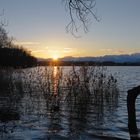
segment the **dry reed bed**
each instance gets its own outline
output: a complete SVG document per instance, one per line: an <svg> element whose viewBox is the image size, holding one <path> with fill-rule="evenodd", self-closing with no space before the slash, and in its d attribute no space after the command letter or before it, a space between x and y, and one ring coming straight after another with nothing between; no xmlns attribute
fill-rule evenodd
<svg viewBox="0 0 140 140"><path fill-rule="evenodd" d="M10 99L14 103L19 101L19 97L23 97L24 95L28 96L30 100L34 102L36 97L36 101L38 101L44 98L48 107L48 108L52 108L49 106L55 105L53 104L58 105L59 103L64 102L68 104L68 105L79 104L83 104L87 102L90 103L98 105L112 105L116 103L118 99L119 93L117 85L117 81L113 75L108 73L106 67L98 66L82 66L78 67L74 66L70 67L49 66L49 67L45 66L47 67L37 67L30 69L17 70L11 71L13 70L7 71L1 70L1 81L0 79L1 88L3 88L3 84L6 85Z"/></svg>

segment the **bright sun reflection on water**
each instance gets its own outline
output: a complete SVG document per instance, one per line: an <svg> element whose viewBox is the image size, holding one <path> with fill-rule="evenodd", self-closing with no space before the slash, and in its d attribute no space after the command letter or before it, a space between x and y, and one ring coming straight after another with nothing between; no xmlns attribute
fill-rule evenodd
<svg viewBox="0 0 140 140"><path fill-rule="evenodd" d="M57 89L58 91L58 79L59 81L58 77L59 79L58 74L58 70L57 66L54 66L53 77L53 81L54 79L53 83L54 93L54 95L57 95L58 94Z"/></svg>

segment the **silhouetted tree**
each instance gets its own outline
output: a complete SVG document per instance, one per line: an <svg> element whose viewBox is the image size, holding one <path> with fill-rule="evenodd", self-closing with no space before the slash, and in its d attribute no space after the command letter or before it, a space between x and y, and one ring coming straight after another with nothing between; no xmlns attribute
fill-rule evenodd
<svg viewBox="0 0 140 140"><path fill-rule="evenodd" d="M1 24L0 27L0 48L7 47L8 43L9 43L9 39L6 32L5 27L4 29L3 24Z"/></svg>
<svg viewBox="0 0 140 140"><path fill-rule="evenodd" d="M88 32L88 26L90 19L89 15L93 16L93 17L96 21L100 21L99 20L96 15L96 14L93 10L96 4L96 0L62 0L64 1L67 8L68 8L70 17L70 21L66 28L67 31L72 33L74 36L76 32L78 32L79 27L77 21L78 23L78 21L82 23L83 28L85 32Z"/></svg>
<svg viewBox="0 0 140 140"><path fill-rule="evenodd" d="M12 41L12 40L8 35L4 27L4 24L1 23L0 28L0 66L5 67L13 67L17 68L22 67L28 67L33 66L37 64L37 59L30 54L30 52L25 49L21 46L15 45Z"/></svg>

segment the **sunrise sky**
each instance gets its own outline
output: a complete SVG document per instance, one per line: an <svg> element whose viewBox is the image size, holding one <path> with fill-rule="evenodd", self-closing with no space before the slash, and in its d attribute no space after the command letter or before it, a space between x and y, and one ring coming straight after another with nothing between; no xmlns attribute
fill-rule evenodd
<svg viewBox="0 0 140 140"><path fill-rule="evenodd" d="M138 53L140 52L140 0L96 0L97 3L95 8L96 14L101 20L97 22L93 19L92 23L89 28L89 32L86 34L83 33L81 29L78 35L80 35L80 38L76 38L70 34L66 33L65 27L70 21L69 14L61 0L0 0L0 11L4 10L4 16L0 16L0 19L3 20L8 21L8 26L6 26L6 31L7 29L9 36L14 36L14 42L23 46L30 50L32 54L38 57L45 58L55 57L74 56L78 57L81 56L91 56L112 55Z"/></svg>

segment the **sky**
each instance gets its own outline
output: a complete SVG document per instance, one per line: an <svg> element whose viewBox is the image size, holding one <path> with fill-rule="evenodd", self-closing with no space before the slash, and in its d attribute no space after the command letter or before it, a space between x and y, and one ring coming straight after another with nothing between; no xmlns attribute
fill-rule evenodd
<svg viewBox="0 0 140 140"><path fill-rule="evenodd" d="M70 20L69 13L62 2L62 0L0 0L0 12L2 12L4 8L4 15L0 16L0 21L5 21L9 24L5 27L8 33L8 35L13 37L15 43L23 46L29 50L34 56L41 58L63 57L68 56L80 57L83 56L93 56L114 55L125 54L140 53L140 0L96 0L96 8L95 6L94 11L100 20L98 23L93 17L90 17L92 22L89 27L89 32L85 34L81 28L78 34L78 39L69 33L66 32L66 27Z"/></svg>

